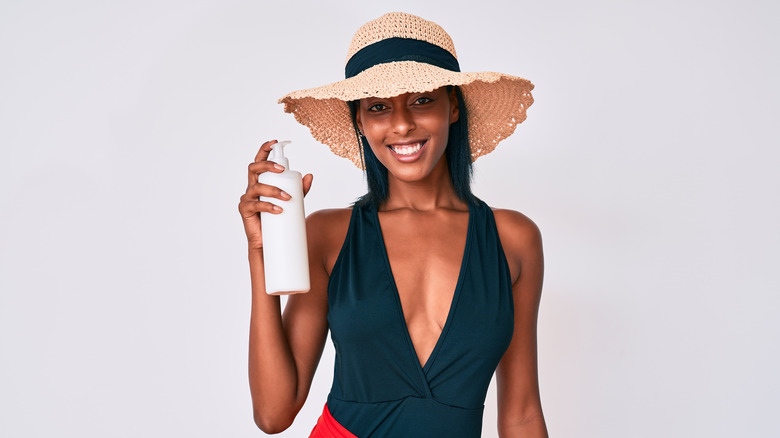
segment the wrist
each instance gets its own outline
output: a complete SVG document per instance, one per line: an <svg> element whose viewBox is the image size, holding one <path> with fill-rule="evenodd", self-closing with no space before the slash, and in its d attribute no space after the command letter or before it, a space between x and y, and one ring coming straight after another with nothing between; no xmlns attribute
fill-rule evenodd
<svg viewBox="0 0 780 438"><path fill-rule="evenodd" d="M248 250L251 252L262 252L263 246L262 239L247 239Z"/></svg>
<svg viewBox="0 0 780 438"><path fill-rule="evenodd" d="M255 259L259 258L262 259L263 257L263 250L262 246L253 246L251 243L248 248L248 254L250 259Z"/></svg>

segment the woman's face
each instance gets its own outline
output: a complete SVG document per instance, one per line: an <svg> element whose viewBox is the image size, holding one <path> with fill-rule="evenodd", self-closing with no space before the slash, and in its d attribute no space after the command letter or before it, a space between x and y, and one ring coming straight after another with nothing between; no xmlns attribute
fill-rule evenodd
<svg viewBox="0 0 780 438"><path fill-rule="evenodd" d="M418 181L428 176L440 162L446 148L448 140L449 126L458 120L458 105L454 90L449 93L445 87L430 92L408 93L389 98L367 98L361 100L356 115L357 124L380 162L388 169L389 174L403 181Z"/></svg>

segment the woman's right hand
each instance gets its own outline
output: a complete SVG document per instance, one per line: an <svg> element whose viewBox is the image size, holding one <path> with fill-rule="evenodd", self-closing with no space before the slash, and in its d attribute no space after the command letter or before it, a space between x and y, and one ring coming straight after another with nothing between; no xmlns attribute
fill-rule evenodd
<svg viewBox="0 0 780 438"><path fill-rule="evenodd" d="M259 250L263 247L260 215L261 211L277 214L282 212L281 208L271 203L258 200L260 196L276 198L284 201L290 199L290 195L277 187L259 183L257 178L261 173L268 172L280 173L284 171L283 167L267 159L276 140L264 142L255 157L254 161L248 165L248 185L245 193L241 196L238 208L242 218L250 250ZM312 175L308 174L303 177L303 189L304 195L309 191L312 181Z"/></svg>

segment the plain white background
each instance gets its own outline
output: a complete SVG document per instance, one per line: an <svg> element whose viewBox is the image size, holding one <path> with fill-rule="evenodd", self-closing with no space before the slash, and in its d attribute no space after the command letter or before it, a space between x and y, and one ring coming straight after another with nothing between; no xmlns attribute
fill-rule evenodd
<svg viewBox="0 0 780 438"><path fill-rule="evenodd" d="M289 152L292 167L315 174L314 187L306 200L306 210L347 206L365 189L361 172L314 141L275 101L287 92L340 80L349 39L361 24L391 10L409 11L439 23L453 36L463 71L497 70L529 78L537 85L527 121L493 153L476 161L475 192L491 205L523 211L539 224L545 239L547 271L539 325L540 383L549 430L555 437L716 437L777 435L775 412L780 403L778 336L780 218L777 131L780 66L776 1L588 1L357 2L163 1L113 2L4 1L0 5L0 413L0 437L261 437L253 423L246 371L250 295L245 240L236 206L246 184L246 168L263 139L293 139ZM285 437L307 437L330 388L333 354L328 345L308 402ZM495 396L491 389L486 405L484 437L495 436Z"/></svg>

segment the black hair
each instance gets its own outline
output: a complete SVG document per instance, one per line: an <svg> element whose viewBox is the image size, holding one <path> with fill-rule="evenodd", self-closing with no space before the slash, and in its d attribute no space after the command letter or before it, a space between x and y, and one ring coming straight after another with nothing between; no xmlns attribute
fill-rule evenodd
<svg viewBox="0 0 780 438"><path fill-rule="evenodd" d="M468 131L468 114L461 90L456 86L447 86L447 91L454 89L458 104L459 112L458 120L449 126L448 142L445 152L451 182L456 195L465 202L472 202L474 198L470 187L473 171ZM389 187L388 183L387 170L376 157L364 136L360 135L356 120L359 101L349 101L348 104L360 149L368 187L368 192L355 202L355 206L363 206L372 205L376 207L387 199Z"/></svg>

